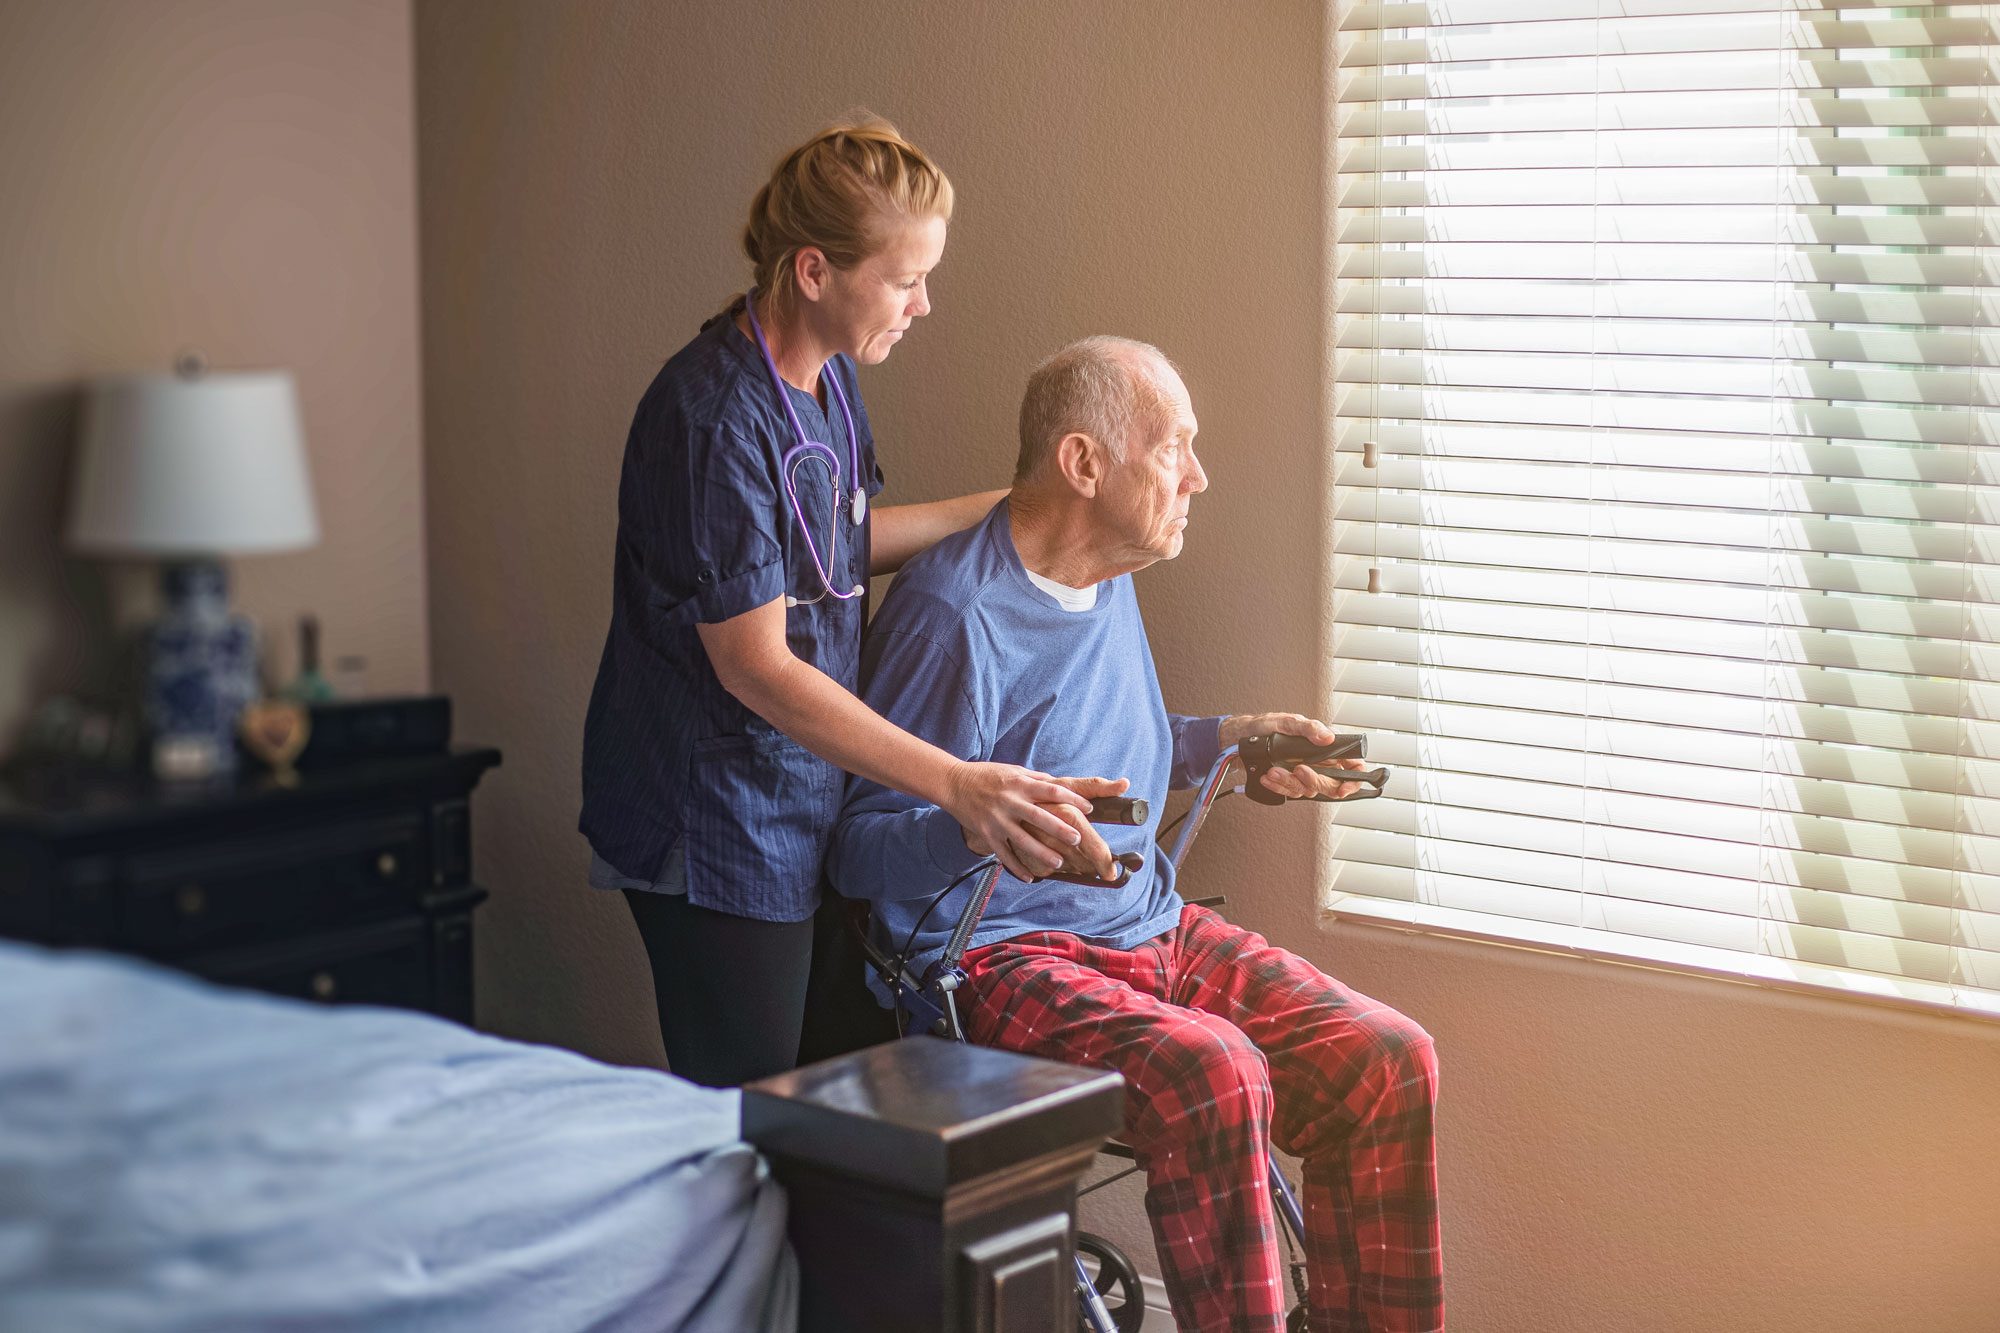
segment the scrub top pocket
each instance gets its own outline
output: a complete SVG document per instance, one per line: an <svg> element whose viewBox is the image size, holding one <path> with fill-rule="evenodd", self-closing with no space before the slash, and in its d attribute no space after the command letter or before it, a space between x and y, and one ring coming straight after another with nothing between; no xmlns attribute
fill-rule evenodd
<svg viewBox="0 0 2000 1333"><path fill-rule="evenodd" d="M695 743L684 805L689 900L696 905L763 920L796 921L811 915L818 905L821 866L838 804L840 770L779 733L719 737Z"/></svg>

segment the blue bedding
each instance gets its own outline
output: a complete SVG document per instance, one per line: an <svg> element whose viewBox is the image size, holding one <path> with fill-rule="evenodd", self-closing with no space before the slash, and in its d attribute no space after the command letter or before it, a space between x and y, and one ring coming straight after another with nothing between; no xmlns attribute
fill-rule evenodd
<svg viewBox="0 0 2000 1333"><path fill-rule="evenodd" d="M211 987L133 962L0 944L0 1329L230 1333L236 1330L477 1330L486 1333L688 1329L733 1333L794 1328L798 1277L784 1238L784 1197L753 1150L739 1140L737 1094L698 1088L656 1071L609 1067L569 1052L499 1040L421 1015L378 1009L328 1009Z"/></svg>

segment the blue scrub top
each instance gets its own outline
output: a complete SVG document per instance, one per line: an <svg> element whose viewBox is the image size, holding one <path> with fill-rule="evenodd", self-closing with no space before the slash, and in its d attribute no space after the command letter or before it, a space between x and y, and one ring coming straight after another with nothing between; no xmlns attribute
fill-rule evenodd
<svg viewBox="0 0 2000 1333"><path fill-rule="evenodd" d="M802 921L818 907L822 863L846 775L777 731L721 688L695 627L728 619L788 594L806 603L825 592L781 479L781 459L796 442L773 379L755 347L730 314L715 317L661 369L638 406L622 462L610 625L585 721L580 829L598 856L625 877L653 883L684 836L686 891L696 905L764 921ZM856 684L866 599L824 599L786 610L788 644L796 655L852 691ZM837 589L866 583L871 522L853 526L844 501L831 513L826 468L814 461L794 468L798 498L823 559L832 532L831 580ZM830 416L810 394L785 386L808 437L829 444L840 461L842 497L853 490L845 419L829 394ZM862 477L872 498L883 486L851 359L836 355L823 373L837 376L855 417Z"/></svg>

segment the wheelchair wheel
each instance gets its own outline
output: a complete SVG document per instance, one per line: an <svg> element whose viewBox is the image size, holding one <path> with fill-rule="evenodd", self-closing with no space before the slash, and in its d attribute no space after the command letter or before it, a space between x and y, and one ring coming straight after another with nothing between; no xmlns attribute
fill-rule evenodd
<svg viewBox="0 0 2000 1333"><path fill-rule="evenodd" d="M1077 1250L1092 1274L1093 1285L1105 1304L1119 1333L1138 1333L1145 1316L1143 1289L1138 1271L1129 1257L1117 1246L1100 1236L1080 1231L1077 1236ZM1079 1327L1089 1333L1089 1324L1079 1315Z"/></svg>

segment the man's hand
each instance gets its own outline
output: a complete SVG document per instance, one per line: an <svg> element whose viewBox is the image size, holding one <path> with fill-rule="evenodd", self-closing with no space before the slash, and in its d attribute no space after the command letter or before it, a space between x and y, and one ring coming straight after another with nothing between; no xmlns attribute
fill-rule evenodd
<svg viewBox="0 0 2000 1333"><path fill-rule="evenodd" d="M1063 857L1055 871L1045 872L1090 875L1106 880L1116 879L1119 869L1108 846L1085 813L1070 805L1044 806L1078 831L1081 840L1074 846L1046 846ZM1056 782L1089 799L1122 796L1129 788L1129 780L1120 779L1058 777Z"/></svg>
<svg viewBox="0 0 2000 1333"><path fill-rule="evenodd" d="M1322 745L1332 743L1337 735L1326 723L1295 713L1272 712L1232 716L1224 720L1219 733L1220 744L1225 748L1253 735L1285 734L1301 737ZM1289 799L1324 797L1335 800L1344 799L1360 789L1361 783L1341 781L1316 767L1295 764L1292 768L1273 767L1264 774L1261 781L1264 788ZM1351 771L1369 767L1361 757L1332 761L1332 766Z"/></svg>
<svg viewBox="0 0 2000 1333"><path fill-rule="evenodd" d="M1009 873L1023 880L1037 880L1062 868L1067 855L1080 855L1093 863L1099 856L1109 866L1109 851L1087 822L1086 812L1091 796L1123 793L1125 780L1062 779L1014 765L963 761L952 772L950 798L940 804L960 825L967 848L980 855L994 855Z"/></svg>

